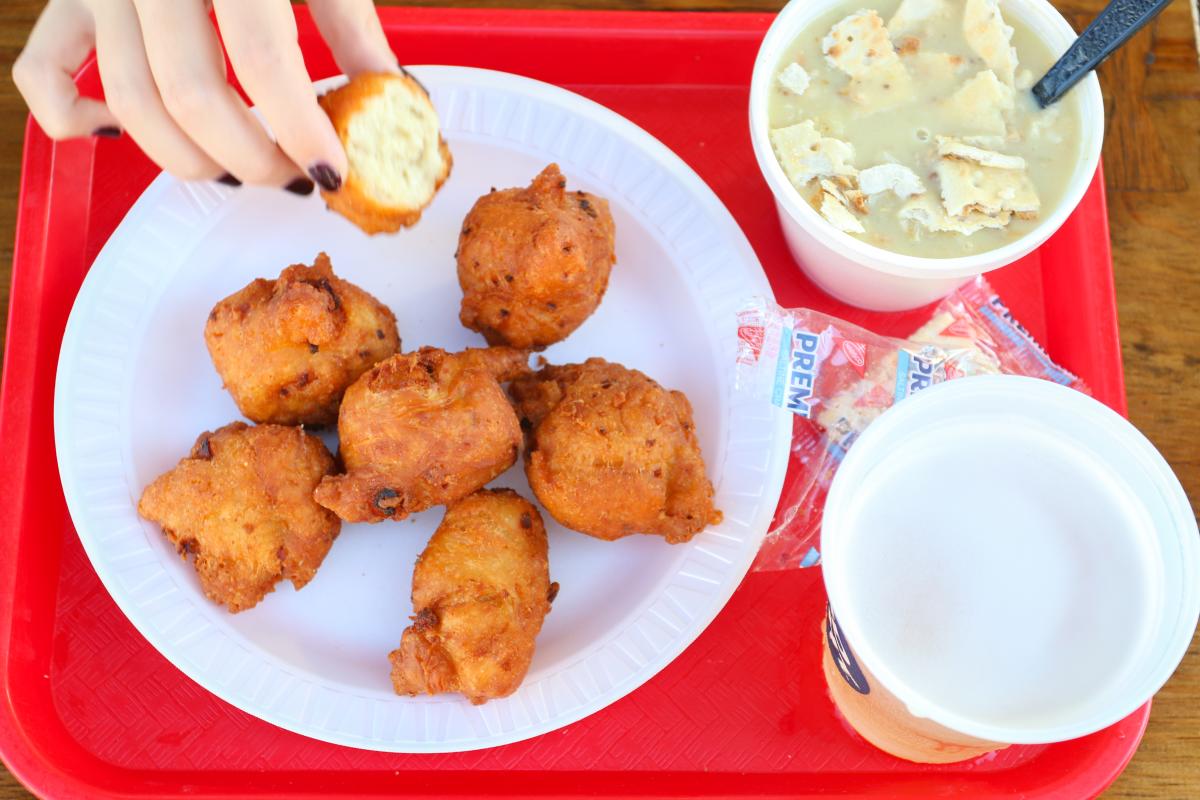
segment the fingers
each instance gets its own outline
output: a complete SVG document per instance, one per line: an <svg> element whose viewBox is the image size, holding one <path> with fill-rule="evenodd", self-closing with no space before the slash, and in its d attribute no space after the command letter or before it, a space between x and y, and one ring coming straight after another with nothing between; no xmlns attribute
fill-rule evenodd
<svg viewBox="0 0 1200 800"><path fill-rule="evenodd" d="M219 177L225 170L192 140L168 113L154 80L147 60L139 21L131 0L94 0L96 15L96 44L98 64L108 106L147 156L173 175L188 180L209 179Z"/></svg>
<svg viewBox="0 0 1200 800"><path fill-rule="evenodd" d="M202 4L191 0L133 0L141 28L149 67L165 108L172 118L207 155L239 179L249 183L286 186L298 176L298 169L278 148L224 78L220 45Z"/></svg>
<svg viewBox="0 0 1200 800"><path fill-rule="evenodd" d="M388 43L372 0L309 0L308 4L316 24L330 48L339 67L345 74L352 76L365 72L398 72L398 62Z"/></svg>
<svg viewBox="0 0 1200 800"><path fill-rule="evenodd" d="M346 155L329 119L319 105L299 48L294 15L288 0L215 0L214 7L228 55L241 84L274 133L282 151L324 188L331 191L337 190L347 169Z"/></svg>
<svg viewBox="0 0 1200 800"><path fill-rule="evenodd" d="M76 0L51 0L36 23L24 49L13 64L13 80L43 131L53 139L63 139L100 133L106 135L119 126L118 120L101 101L80 97L72 77L92 48L93 34L91 14Z"/></svg>

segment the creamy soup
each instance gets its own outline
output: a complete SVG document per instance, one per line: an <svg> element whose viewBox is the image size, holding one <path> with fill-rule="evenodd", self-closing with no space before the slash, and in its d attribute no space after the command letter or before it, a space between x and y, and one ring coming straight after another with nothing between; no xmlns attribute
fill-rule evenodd
<svg viewBox="0 0 1200 800"><path fill-rule="evenodd" d="M1004 19L995 0L877 0L868 8L853 0L813 22L791 46L776 69L769 107L770 138L780 163L803 197L836 228L893 252L936 258L960 256L994 249L1020 237L1060 203L1081 152L1080 98L1073 92L1047 110L1040 109L1029 88L1053 63L1057 56L1017 19Z"/></svg>

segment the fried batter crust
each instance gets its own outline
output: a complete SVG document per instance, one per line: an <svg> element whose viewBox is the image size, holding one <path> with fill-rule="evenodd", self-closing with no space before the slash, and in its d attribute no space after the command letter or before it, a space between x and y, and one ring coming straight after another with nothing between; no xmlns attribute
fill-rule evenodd
<svg viewBox="0 0 1200 800"><path fill-rule="evenodd" d="M474 705L510 695L519 687L532 660L536 638L558 587L549 580L547 533L537 509L514 491L504 490L481 490L449 506L443 520L415 565L412 587L413 624L403 632L400 647L390 654L393 686L397 694L408 695L462 692Z"/></svg>
<svg viewBox="0 0 1200 800"><path fill-rule="evenodd" d="M463 292L460 319L464 326L482 333L489 343L539 349L564 339L593 313L604 295L614 260L614 223L606 200L581 191L567 192L566 182L557 165L552 163L526 188L495 191L480 198L464 220L457 253L458 276Z"/></svg>
<svg viewBox="0 0 1200 800"><path fill-rule="evenodd" d="M189 455L147 487L138 504L139 515L158 524L183 558L191 555L205 596L235 613L253 607L284 578L299 590L312 579L339 532L341 520L314 502L311 493L322 477L334 472L334 459L319 439L297 428L269 425L254 427L238 421L199 436Z"/></svg>
<svg viewBox="0 0 1200 800"><path fill-rule="evenodd" d="M528 373L528 353L508 348L472 349L453 354L428 346L414 353L397 355L367 372L346 392L339 419L340 452L347 474L324 479L315 494L316 500L348 522L373 522L397 520L435 505L450 503L476 491L516 462L521 439L520 424L499 382Z"/></svg>
<svg viewBox="0 0 1200 800"><path fill-rule="evenodd" d="M397 352L400 346L395 317L389 309L368 293L334 275L328 255L319 253L312 267L298 264L286 268L276 280L259 279L214 306L205 328L205 340L213 363L242 413L253 422L319 426L336 422L340 400L347 387L373 365Z"/></svg>
<svg viewBox="0 0 1200 800"><path fill-rule="evenodd" d="M352 165L341 186L335 191L321 190L322 197L330 209L343 215L367 234L390 233L416 225L425 209L448 178L453 165L453 157L443 136L439 135L438 145L444 168L436 180L433 191L420 205L408 208L390 206L371 196ZM428 96L424 87L410 74L402 70L402 74L380 73L363 73L355 76L350 82L319 97L318 102L327 115L344 147L351 144L350 126L357 114L362 113L367 101L384 91L388 81L402 81L416 94ZM387 131L392 135L397 135L395 131Z"/></svg>
<svg viewBox="0 0 1200 800"><path fill-rule="evenodd" d="M686 542L708 525L720 523L721 513L713 507L713 485L709 482L695 432L690 403L682 392L667 390L642 373L595 357L582 364L545 367L535 374L515 381L509 389L525 427L530 431L526 455L526 473L532 490L548 512L565 527L611 541L635 533L658 535L673 543Z"/></svg>

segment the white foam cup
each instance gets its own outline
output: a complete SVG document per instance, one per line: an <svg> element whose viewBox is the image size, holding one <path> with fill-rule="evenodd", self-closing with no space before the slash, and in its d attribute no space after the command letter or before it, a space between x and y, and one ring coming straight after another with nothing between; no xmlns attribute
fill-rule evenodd
<svg viewBox="0 0 1200 800"><path fill-rule="evenodd" d="M749 109L751 138L760 169L773 194L785 238L796 262L811 280L835 298L865 309L888 311L916 308L937 300L968 279L1013 262L1034 250L1059 229L1082 199L1098 168L1104 129L1104 109L1098 79L1093 72L1071 91L1082 99L1079 157L1061 200L1054 208L1043 208L1037 225L1020 237L999 248L977 254L948 258L929 258L893 253L837 230L814 210L787 178L774 153L769 137L768 102L781 57L807 26L834 7L844 5L844 0L793 0L782 9L763 40L753 69ZM1058 56L1078 38L1070 25L1048 0L1002 0L1001 9L1006 19L1020 20Z"/></svg>
<svg viewBox="0 0 1200 800"><path fill-rule="evenodd" d="M1129 422L1093 398L1048 381L1016 376L981 376L954 380L929 388L889 409L851 446L827 496L821 541L823 571L830 607L826 628L825 668L831 694L850 724L876 746L909 760L941 762L970 758L1007 745L1059 742L1099 731L1136 711L1164 684L1186 653L1200 615L1200 540L1194 515L1181 486L1162 456Z"/></svg>

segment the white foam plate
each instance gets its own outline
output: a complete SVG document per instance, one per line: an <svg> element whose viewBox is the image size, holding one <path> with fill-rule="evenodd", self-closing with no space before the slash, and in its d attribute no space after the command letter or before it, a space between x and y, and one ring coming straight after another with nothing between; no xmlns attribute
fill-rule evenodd
<svg viewBox="0 0 1200 800"><path fill-rule="evenodd" d="M455 158L454 172L417 227L397 235L370 237L326 209L318 196L298 198L276 190L181 182L163 175L148 187L99 254L75 301L61 350L55 398L55 432L61 478L73 521L97 573L127 617L165 657L200 685L246 712L303 735L355 747L401 752L445 752L494 746L545 733L589 715L637 688L677 656L717 614L744 576L775 509L787 461L791 418L764 404L740 401L732 393L736 308L747 295L771 293L751 247L726 209L691 169L655 139L615 113L565 90L513 75L455 67L416 68L431 92ZM610 544L565 530L548 518L551 574L562 585L523 686L509 698L474 707L457 695L409 699L392 694L387 657L409 620L412 564L443 515L437 508L397 523L346 526L314 580L301 592L283 583L255 609L234 616L203 598L191 566L179 558L156 526L138 518L135 505L145 485L184 456L199 433L241 418L208 359L201 331L214 303L258 277L275 277L283 267L327 250L339 275L365 288L395 310L405 351L427 344L453 349L482 344L482 339L459 325L454 253L462 220L475 199L490 188L524 185L551 160L559 163L571 186L608 197L616 221L617 263L601 308L572 336L543 354L557 364L599 355L640 370L689 395L723 523L676 547L641 535ZM497 480L531 497L519 466Z"/></svg>

